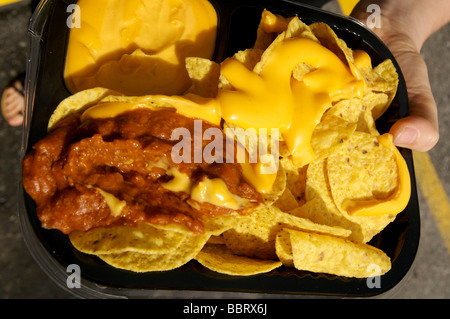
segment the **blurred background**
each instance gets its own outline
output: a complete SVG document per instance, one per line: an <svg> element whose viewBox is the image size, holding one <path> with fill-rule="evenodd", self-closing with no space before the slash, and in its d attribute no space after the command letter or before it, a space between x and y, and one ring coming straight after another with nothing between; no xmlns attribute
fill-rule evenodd
<svg viewBox="0 0 450 319"><path fill-rule="evenodd" d="M450 191L450 141L449 137L450 115L450 85L448 80L450 72L450 24L432 36L425 44L422 54L428 66L431 84L439 110L439 118L441 133L441 138L437 146L426 154L415 154L415 160L422 225L420 246L415 262L406 279L388 296L392 298L412 298L416 299L439 298L450 298L450 215L448 195ZM0 143L1 147L0 168L0 298L5 299L22 298L27 299L46 298L44 299L75 298L72 294L56 285L39 267L31 257L24 243L19 223L17 203L17 182L19 178L19 154L22 132L22 127L11 127L0 117ZM31 1L22 1L0 0L0 89L4 89L10 80L25 70L27 42L27 30L32 11ZM323 8L339 13L340 8L337 2L332 1ZM180 293L180 297L191 297ZM247 296L257 298L258 294Z"/></svg>

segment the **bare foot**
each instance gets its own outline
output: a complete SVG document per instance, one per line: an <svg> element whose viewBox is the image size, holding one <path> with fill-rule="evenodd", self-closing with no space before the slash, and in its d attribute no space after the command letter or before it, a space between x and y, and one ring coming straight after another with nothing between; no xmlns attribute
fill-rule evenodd
<svg viewBox="0 0 450 319"><path fill-rule="evenodd" d="M15 127L22 125L24 118L25 101L23 93L23 85L20 79L18 79L5 89L2 95L1 104L2 115L9 125Z"/></svg>

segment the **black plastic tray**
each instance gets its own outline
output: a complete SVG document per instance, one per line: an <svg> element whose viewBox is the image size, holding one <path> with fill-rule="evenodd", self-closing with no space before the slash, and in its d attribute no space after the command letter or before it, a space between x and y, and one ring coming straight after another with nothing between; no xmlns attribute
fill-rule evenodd
<svg viewBox="0 0 450 319"><path fill-rule="evenodd" d="M78 252L60 231L42 229L36 215L34 201L24 192L23 187L19 182L19 212L24 239L33 257L48 276L62 287L81 297L152 297L155 290L208 292L207 297L214 297L214 292L258 293L271 294L321 295L347 297L377 297L389 295L403 280L413 264L419 244L420 230L420 218L411 150L402 149L401 153L405 158L410 171L412 190L411 199L406 209L397 216L396 220L369 243L385 251L392 260L392 269L381 277L381 288L369 288L365 279L353 279L313 273L282 267L269 273L247 277L226 276L209 271L194 261L172 271L138 274L110 267L95 257ZM325 22L353 49L362 49L369 53L375 65L386 59L392 59L398 71L400 80L397 94L391 107L377 122L377 127L382 133L387 131L395 120L406 115L408 111L407 91L401 71L389 50L372 32L355 20L292 1L246 0L211 0L218 13L219 27L214 59L218 62L240 50L251 47L256 37L256 31L263 8L285 16L297 16L306 23ZM63 70L68 32L66 21L69 15L66 11L68 5L77 2L64 0L48 0L41 2L30 22L28 37L28 51L26 93L26 112L21 153L21 158L40 139L45 136L48 121L54 109L62 100L70 95L63 82ZM82 289L68 289L66 282L70 273L66 268L72 264L80 265Z"/></svg>

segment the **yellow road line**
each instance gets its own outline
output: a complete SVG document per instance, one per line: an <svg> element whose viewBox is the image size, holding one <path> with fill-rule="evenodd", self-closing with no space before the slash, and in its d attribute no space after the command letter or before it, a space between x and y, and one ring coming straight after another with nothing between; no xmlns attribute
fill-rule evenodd
<svg viewBox="0 0 450 319"><path fill-rule="evenodd" d="M428 153L414 152L413 155L417 183L428 205L428 206L434 217L438 228L445 244L448 252L450 255L450 205L448 197L442 184L437 174L434 166L430 158Z"/></svg>
<svg viewBox="0 0 450 319"><path fill-rule="evenodd" d="M12 3L22 1L20 0L0 0L0 6Z"/></svg>
<svg viewBox="0 0 450 319"><path fill-rule="evenodd" d="M338 0L338 2L343 13L349 16L352 10L356 5L359 1L360 0Z"/></svg>

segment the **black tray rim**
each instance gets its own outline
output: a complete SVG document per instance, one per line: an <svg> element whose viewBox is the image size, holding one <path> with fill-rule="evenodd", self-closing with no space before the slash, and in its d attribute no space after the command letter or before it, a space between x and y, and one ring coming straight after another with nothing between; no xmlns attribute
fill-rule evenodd
<svg viewBox="0 0 450 319"><path fill-rule="evenodd" d="M68 289L66 282L68 274L66 270L67 265L63 265L56 259L54 254L45 247L32 225L23 199L27 196L24 192L22 183L19 178L18 189L19 216L22 231L27 248L32 256L44 272L60 287L79 297L86 298L127 298L146 295L153 290L164 291L164 287L157 287L153 289L122 286L108 286L103 282L99 282L94 278L83 278L82 289ZM409 223L413 225L415 229L408 229L404 240L408 243L403 248L397 259L404 261L403 265L394 264L390 272L381 277L392 282L387 288L374 291L358 292L358 286L354 292L346 293L342 291L309 291L285 292L265 290L252 291L228 288L201 288L177 287L181 292L206 293L208 297L214 292L222 293L227 292L248 294L249 293L259 293L271 295L290 294L322 296L354 297L358 298L363 297L369 298L387 296L402 282L407 279L407 274L411 271L419 245L420 231L420 219L413 163L412 152L406 149L401 149L402 154L407 162L411 176L412 193L409 206L413 206L414 210L407 207ZM44 34L49 12L56 0L42 0L29 23L28 37L27 76L25 85L26 93L26 110L20 155L20 163L27 152L30 130L30 124L33 114L35 95L36 76L40 66L32 57L41 56L42 51L42 35ZM377 45L384 55L390 56L397 68L400 80L399 91L401 95L401 103L407 110L407 99L403 76L397 63L387 47L368 29L359 21L290 0L280 0L276 5L283 3L301 8L318 12L332 20L343 21L341 26L332 25L333 28L353 28L359 31L359 36L369 36L378 41ZM275 1L259 1L247 0L246 5L274 5ZM301 278L311 278L318 281L323 275L307 274ZM198 272L198 267L194 266L189 269L181 269L183 273ZM216 6L222 0L210 0ZM166 290L173 293L173 287ZM349 283L352 279L342 281ZM399 116L405 116L405 112ZM260 274L255 278L261 278ZM228 2L238 2L232 0Z"/></svg>

